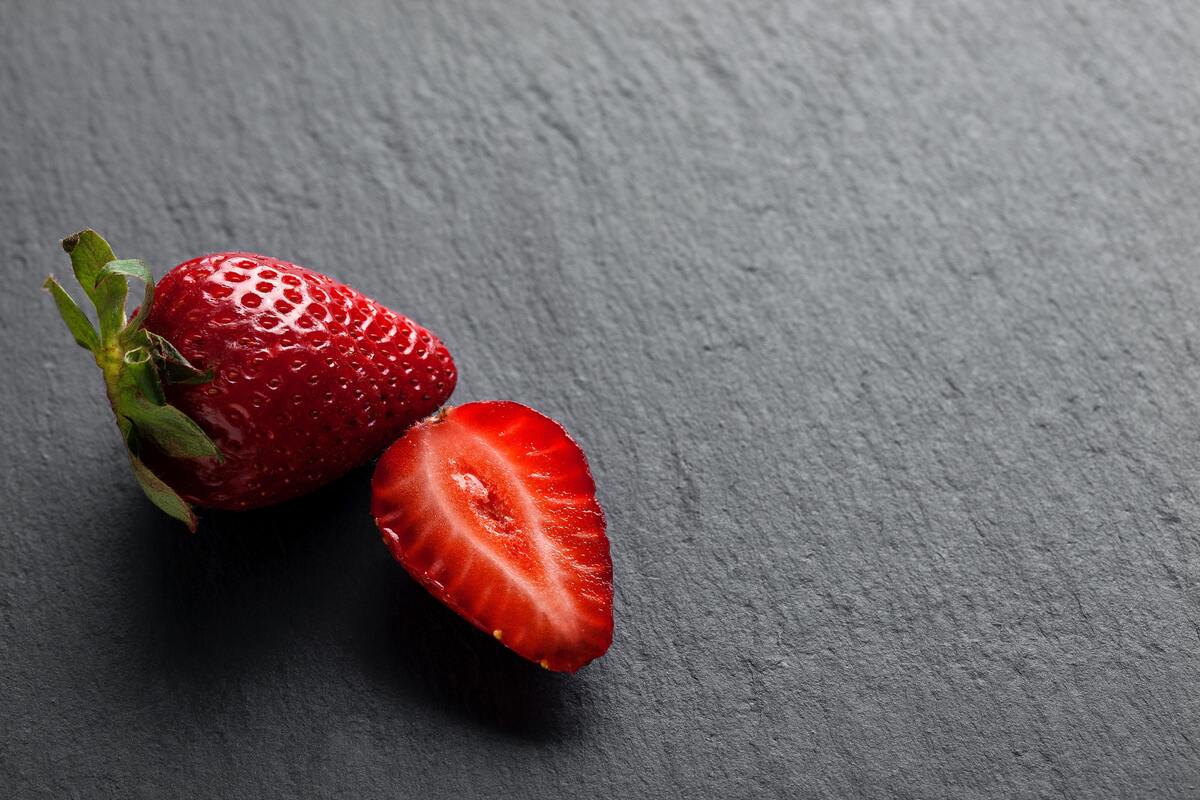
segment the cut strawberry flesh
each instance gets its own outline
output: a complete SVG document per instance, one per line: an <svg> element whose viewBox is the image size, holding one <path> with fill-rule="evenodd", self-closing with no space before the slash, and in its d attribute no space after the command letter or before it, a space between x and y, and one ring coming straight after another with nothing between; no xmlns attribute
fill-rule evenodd
<svg viewBox="0 0 1200 800"><path fill-rule="evenodd" d="M552 670L572 672L607 651L612 635L612 569L603 513L596 499L594 483L582 450L558 423L516 402L494 401L470 403L443 411L409 429L381 458L372 481L372 513L390 550L411 575L456 612L522 656Z"/></svg>

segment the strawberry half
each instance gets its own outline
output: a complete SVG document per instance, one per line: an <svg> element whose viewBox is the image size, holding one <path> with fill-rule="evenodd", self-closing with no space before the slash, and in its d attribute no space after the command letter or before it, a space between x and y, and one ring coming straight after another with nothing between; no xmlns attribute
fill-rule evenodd
<svg viewBox="0 0 1200 800"><path fill-rule="evenodd" d="M372 481L372 513L392 554L426 589L464 618L522 656L550 670L573 672L605 652L612 640L612 567L603 512L596 499L594 483L582 450L558 423L516 402L492 401L447 408L414 426L382 455Z"/></svg>
<svg viewBox="0 0 1200 800"><path fill-rule="evenodd" d="M221 253L190 260L170 270L156 286L146 266L137 260L116 260L108 243L87 229L62 241L78 281L96 309L98 330L53 277L45 282L77 343L91 351L103 373L107 392L139 483L153 502L194 529L197 522L190 504L236 510L271 505L311 491L373 456L415 421L435 411L450 395L457 379L454 364L442 343L424 328L325 275L282 261L251 253ZM131 320L125 313L128 278L141 280L145 286L143 301Z"/></svg>

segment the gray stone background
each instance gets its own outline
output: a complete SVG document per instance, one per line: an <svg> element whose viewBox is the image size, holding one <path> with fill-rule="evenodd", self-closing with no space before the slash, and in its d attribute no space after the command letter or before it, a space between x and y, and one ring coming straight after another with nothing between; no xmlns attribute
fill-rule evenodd
<svg viewBox="0 0 1200 800"><path fill-rule="evenodd" d="M998 2L410 2L406 0L3 0L0 10L0 402L4 452L0 520L0 791L5 797L568 797L1098 797L1194 797L1200 794L1200 330L1200 8L1195 3L1013 0ZM88 224L159 271L202 252L243 247L330 272L435 329L452 348L463 376L455 399L516 398L562 420L589 452L609 516L617 579L615 644L607 656L575 676L550 675L517 659L430 600L388 557L367 514L369 466L304 501L248 515L209 514L193 539L147 504L124 467L96 371L63 331L39 285L47 272L69 273L57 239Z"/></svg>

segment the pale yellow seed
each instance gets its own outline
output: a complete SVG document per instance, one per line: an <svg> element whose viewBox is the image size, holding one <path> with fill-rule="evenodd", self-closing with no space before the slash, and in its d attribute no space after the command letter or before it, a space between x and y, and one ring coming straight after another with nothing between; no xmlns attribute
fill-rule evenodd
<svg viewBox="0 0 1200 800"><path fill-rule="evenodd" d="M498 640L502 639L502 631L499 629L497 629L493 631L493 636Z"/></svg>
<svg viewBox="0 0 1200 800"><path fill-rule="evenodd" d="M540 661L540 666L545 669L549 669L548 661L544 659Z"/></svg>

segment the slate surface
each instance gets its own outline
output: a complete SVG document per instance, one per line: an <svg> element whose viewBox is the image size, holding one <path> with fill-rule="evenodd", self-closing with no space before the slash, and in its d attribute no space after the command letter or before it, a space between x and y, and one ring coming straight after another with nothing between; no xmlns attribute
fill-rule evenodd
<svg viewBox="0 0 1200 800"><path fill-rule="evenodd" d="M5 0L0 16L0 198L3 477L0 550L0 793L7 797L571 796L1194 797L1200 794L1200 329L1200 11L1190 2L727 3L423 3L388 0L220 2ZM211 514L193 539L147 505L123 465L95 370L70 342L38 287L47 271L67 272L57 239L86 224L160 270L207 250L250 248L323 269L427 323L450 344L463 375L456 399L516 398L563 420L589 451L610 519L617 577L616 641L609 655L573 678L548 674L515 658L432 602L390 560L367 515L369 467L294 505L244 516Z"/></svg>

